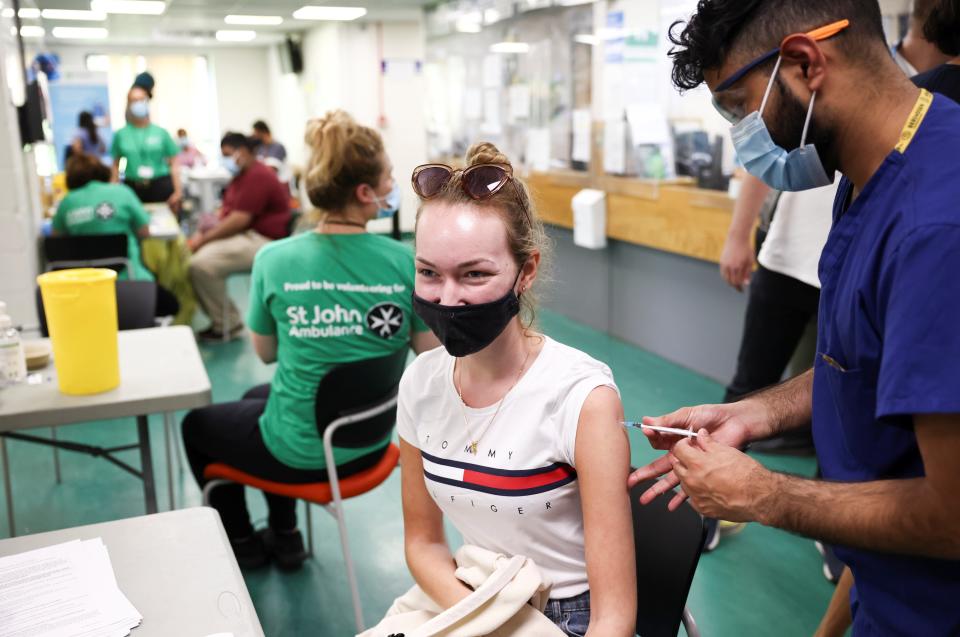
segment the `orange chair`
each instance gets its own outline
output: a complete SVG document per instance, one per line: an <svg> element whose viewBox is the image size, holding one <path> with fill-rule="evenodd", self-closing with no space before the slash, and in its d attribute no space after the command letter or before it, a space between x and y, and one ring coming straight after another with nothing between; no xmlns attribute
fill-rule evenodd
<svg viewBox="0 0 960 637"><path fill-rule="evenodd" d="M305 501L309 555L313 555L311 504L319 504L336 519L350 588L358 632L363 632L364 626L357 578L351 554L342 503L344 499L357 496L372 490L388 478L399 462L399 448L390 442L383 456L375 466L342 479L338 477L333 448L365 447L388 436L395 423L398 385L407 361L408 349L404 347L389 356L344 364L333 368L319 383L316 398L316 411L318 431L322 437L329 482L290 484L268 481L220 463L210 464L205 470L204 504L209 504L210 494L216 486L226 483L238 483L270 493Z"/></svg>

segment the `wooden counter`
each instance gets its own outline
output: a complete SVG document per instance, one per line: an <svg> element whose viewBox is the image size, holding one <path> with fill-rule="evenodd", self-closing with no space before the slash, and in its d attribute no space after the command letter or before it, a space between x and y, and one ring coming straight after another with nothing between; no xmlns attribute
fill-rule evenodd
<svg viewBox="0 0 960 637"><path fill-rule="evenodd" d="M594 188L607 192L607 234L609 238L711 262L718 263L731 220L734 202L725 192L699 189L692 185L692 181L653 182L606 176L596 177L585 173L565 172L534 173L526 179L539 214L545 223L570 229L574 226L571 199L582 188Z"/></svg>

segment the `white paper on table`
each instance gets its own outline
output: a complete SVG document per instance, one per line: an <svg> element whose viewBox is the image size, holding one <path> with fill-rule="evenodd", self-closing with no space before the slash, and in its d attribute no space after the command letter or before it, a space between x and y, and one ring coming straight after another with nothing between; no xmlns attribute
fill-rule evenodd
<svg viewBox="0 0 960 637"><path fill-rule="evenodd" d="M5 590L0 602L0 615L6 619L0 627L0 637L17 637L24 634L33 637L124 637L142 621L142 617L117 587L116 581L106 548L99 538L82 542L77 540L16 555L0 558L0 589Z"/></svg>
<svg viewBox="0 0 960 637"><path fill-rule="evenodd" d="M588 109L573 110L573 138L571 154L571 160L586 163L590 161L591 154L592 122L591 111Z"/></svg>
<svg viewBox="0 0 960 637"><path fill-rule="evenodd" d="M604 161L603 165L605 173L624 174L626 170L626 123L620 118L605 121L604 130Z"/></svg>
<svg viewBox="0 0 960 637"><path fill-rule="evenodd" d="M512 123L522 120L529 119L531 111L531 92L529 86L524 84L516 84L510 86L508 96L509 107L508 114L508 121Z"/></svg>
<svg viewBox="0 0 960 637"><path fill-rule="evenodd" d="M551 153L550 138L550 130L546 128L533 128L527 130L526 162L528 167L532 170L543 172L548 171L550 167L550 157Z"/></svg>
<svg viewBox="0 0 960 637"><path fill-rule="evenodd" d="M481 130L484 134L493 135L499 135L502 131L502 125L500 103L501 93L501 89L486 89L484 92L484 115Z"/></svg>
<svg viewBox="0 0 960 637"><path fill-rule="evenodd" d="M503 84L503 57L497 54L489 54L484 57L483 64L483 86L486 88L502 88Z"/></svg>
<svg viewBox="0 0 960 637"><path fill-rule="evenodd" d="M481 89L474 87L467 87L464 93L463 113L466 120L480 120L483 116L483 95Z"/></svg>
<svg viewBox="0 0 960 637"><path fill-rule="evenodd" d="M630 130L632 144L636 146L643 145L659 145L671 143L672 138L666 114L659 104L648 102L643 103L628 104L626 112Z"/></svg>

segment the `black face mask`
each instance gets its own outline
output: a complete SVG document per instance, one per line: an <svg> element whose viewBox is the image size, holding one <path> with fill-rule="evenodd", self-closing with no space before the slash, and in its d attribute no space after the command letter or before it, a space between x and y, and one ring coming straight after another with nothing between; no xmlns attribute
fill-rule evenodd
<svg viewBox="0 0 960 637"><path fill-rule="evenodd" d="M450 355L456 357L464 357L482 350L492 343L520 311L519 297L514 291L516 280L509 292L498 300L482 304L455 306L445 306L425 300L413 293L413 310L430 328Z"/></svg>

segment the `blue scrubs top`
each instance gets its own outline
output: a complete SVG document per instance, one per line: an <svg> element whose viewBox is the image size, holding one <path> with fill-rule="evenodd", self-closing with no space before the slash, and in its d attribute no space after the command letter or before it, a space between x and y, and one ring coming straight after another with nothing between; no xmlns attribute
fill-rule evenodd
<svg viewBox="0 0 960 637"><path fill-rule="evenodd" d="M824 479L855 482L922 477L925 470L913 427L913 414L960 413L960 122L960 106L938 94L904 154L893 150L849 208L852 183L842 180L834 208L834 223L820 261L821 292L818 345L813 392L813 428L818 458ZM854 635L960 636L960 561L901 556L837 546L837 556L852 568L856 586L851 598L854 615Z"/></svg>

